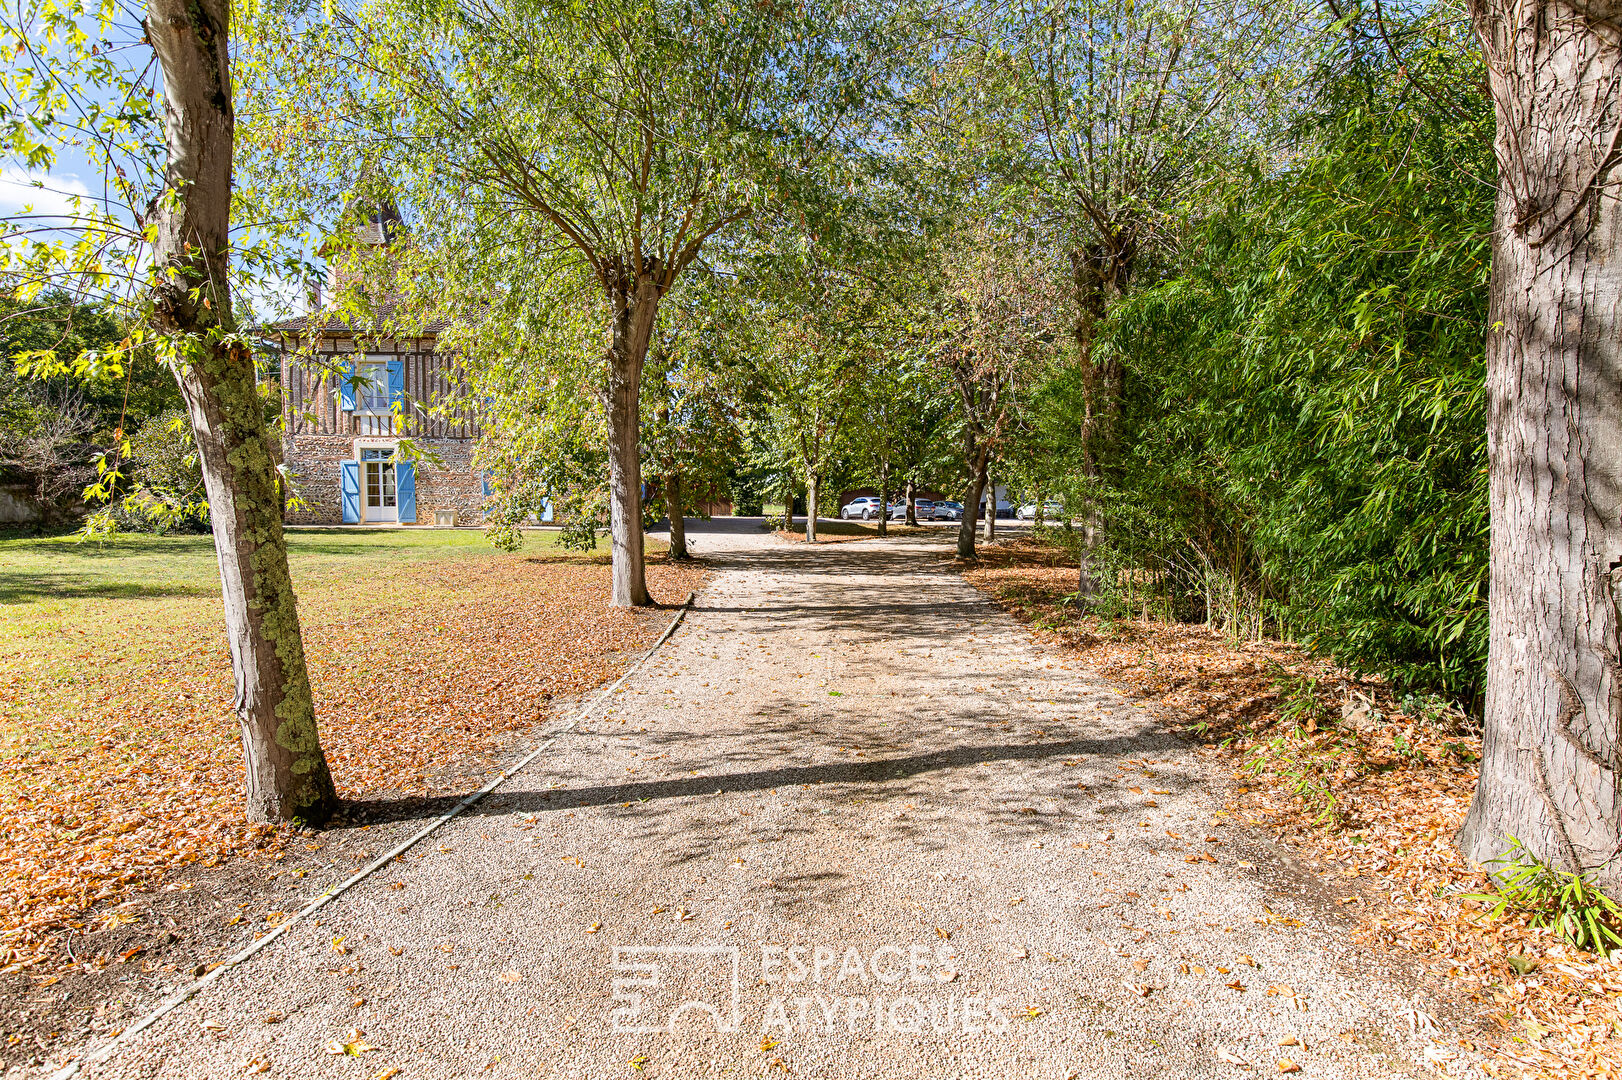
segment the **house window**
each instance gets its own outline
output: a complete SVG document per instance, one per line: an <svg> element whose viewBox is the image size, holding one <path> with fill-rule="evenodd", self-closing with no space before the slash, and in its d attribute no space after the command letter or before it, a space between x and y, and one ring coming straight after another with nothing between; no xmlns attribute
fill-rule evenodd
<svg viewBox="0 0 1622 1080"><path fill-rule="evenodd" d="M362 359L356 365L355 411L358 433L362 435L393 435L392 401L387 362Z"/></svg>
<svg viewBox="0 0 1622 1080"><path fill-rule="evenodd" d="M395 463L390 460L394 452L386 448L365 448L360 451L362 500L365 521L396 521L398 516Z"/></svg>

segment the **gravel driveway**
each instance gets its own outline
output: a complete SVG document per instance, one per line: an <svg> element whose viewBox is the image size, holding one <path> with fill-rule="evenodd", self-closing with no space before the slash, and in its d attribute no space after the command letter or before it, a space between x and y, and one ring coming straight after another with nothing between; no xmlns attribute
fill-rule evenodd
<svg viewBox="0 0 1622 1080"><path fill-rule="evenodd" d="M947 537L796 546L717 524L691 541L717 572L674 637L606 706L489 799L179 1009L91 1075L131 1077L842 1077L1190 1077L1277 1074L1285 1058L1307 1076L1422 1076L1449 1040L1427 1041L1403 976L1350 944L1333 888L1221 815L1221 777L1147 713L1039 644L952 572Z"/></svg>

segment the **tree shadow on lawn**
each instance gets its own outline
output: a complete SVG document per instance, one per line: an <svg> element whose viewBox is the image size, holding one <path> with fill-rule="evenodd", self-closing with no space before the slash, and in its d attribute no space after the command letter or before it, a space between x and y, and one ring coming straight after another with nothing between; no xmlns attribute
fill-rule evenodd
<svg viewBox="0 0 1622 1080"><path fill-rule="evenodd" d="M1174 736L1151 727L1126 736L1074 739L1034 744L1009 743L959 747L873 761L776 768L746 772L547 791L495 791L468 810L469 814L490 816L602 806L738 792L835 785L859 785L873 789L901 779L938 771L971 768L993 761L1030 761L1087 755L1118 757L1163 752L1181 744ZM342 814L343 824L372 824L437 817L461 802L466 794L432 797L346 800Z"/></svg>
<svg viewBox="0 0 1622 1080"><path fill-rule="evenodd" d="M5 605L54 600L125 600L185 597L218 597L218 583L200 584L171 583L165 584L105 580L93 576L68 573L45 573L11 574L0 575L0 605Z"/></svg>
<svg viewBox="0 0 1622 1080"><path fill-rule="evenodd" d="M139 534L123 533L103 539L83 538L75 532L52 535L19 536L0 534L0 541L4 541L3 553L42 557L111 560L143 556L214 555L212 534Z"/></svg>

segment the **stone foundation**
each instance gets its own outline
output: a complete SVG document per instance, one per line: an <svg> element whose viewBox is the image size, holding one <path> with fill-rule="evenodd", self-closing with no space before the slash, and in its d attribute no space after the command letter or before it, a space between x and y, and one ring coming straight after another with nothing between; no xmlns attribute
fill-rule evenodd
<svg viewBox="0 0 1622 1080"><path fill-rule="evenodd" d="M287 437L284 447L285 461L293 475L294 488L305 506L290 509L284 518L287 524L341 525L342 521L340 461L356 459L358 446L392 446L394 441L386 438L303 434ZM417 446L438 456L439 464L420 459L416 464L416 491L417 521L401 524L434 525L436 511L455 510L458 525L482 525L484 500L480 478L472 466L473 441L468 439L416 439Z"/></svg>

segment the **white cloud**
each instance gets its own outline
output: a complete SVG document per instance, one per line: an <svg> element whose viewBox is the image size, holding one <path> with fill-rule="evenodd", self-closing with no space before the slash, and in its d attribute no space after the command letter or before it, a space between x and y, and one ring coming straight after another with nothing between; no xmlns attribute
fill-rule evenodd
<svg viewBox="0 0 1622 1080"><path fill-rule="evenodd" d="M10 219L23 215L30 206L35 217L46 216L55 217L72 215L76 211L70 197L89 195L89 190L76 175L69 173L50 174L13 167L7 167L0 171L0 217Z"/></svg>

